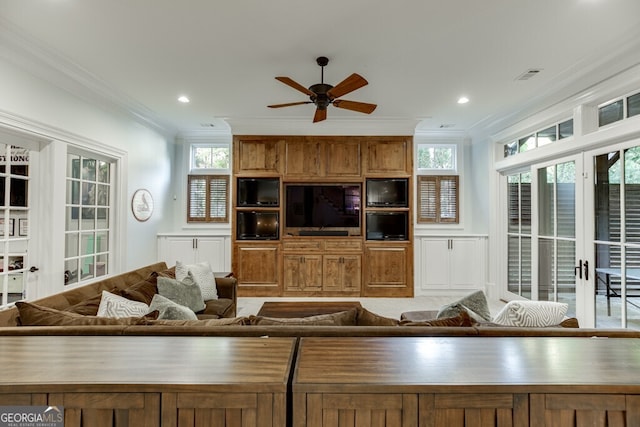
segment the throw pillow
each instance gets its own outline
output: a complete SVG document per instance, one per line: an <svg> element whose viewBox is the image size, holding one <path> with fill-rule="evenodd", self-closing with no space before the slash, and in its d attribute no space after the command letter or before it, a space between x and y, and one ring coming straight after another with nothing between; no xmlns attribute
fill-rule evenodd
<svg viewBox="0 0 640 427"><path fill-rule="evenodd" d="M356 326L356 321L357 309L354 308L350 310L336 313L319 315L299 318L275 318L260 316L249 316L249 322L252 325L297 326Z"/></svg>
<svg viewBox="0 0 640 427"><path fill-rule="evenodd" d="M206 306L203 299L200 287L194 281L191 273L189 272L185 278L181 281L174 279L159 276L157 285L159 294L171 300L176 303L187 307L196 313L204 310Z"/></svg>
<svg viewBox="0 0 640 427"><path fill-rule="evenodd" d="M31 303L21 301L15 303L20 315L20 324L23 326L87 326L110 325L144 325L156 318L159 313L155 312L143 317L109 318L107 317L85 316L71 312L63 311Z"/></svg>
<svg viewBox="0 0 640 427"><path fill-rule="evenodd" d="M441 318L423 321L405 321L401 322L401 326L429 326L433 327L437 326L446 327L470 327L474 326L477 322L465 311L461 311L456 317Z"/></svg>
<svg viewBox="0 0 640 427"><path fill-rule="evenodd" d="M236 326L247 325L249 321L247 317L237 317L233 318L208 319L190 320L167 320L159 319L145 323L149 325L168 326L176 326L180 327L189 326L203 327L212 326Z"/></svg>
<svg viewBox="0 0 640 427"><path fill-rule="evenodd" d="M96 316L97 314L102 297L102 293L100 292L91 297L77 303L68 307L64 308L64 311L71 312L82 315ZM121 291L116 288L112 288L109 292L116 295L121 295Z"/></svg>
<svg viewBox="0 0 640 427"><path fill-rule="evenodd" d="M197 317L193 311L187 307L178 304L159 294L155 294L149 306L149 311L158 310L159 314L158 319L177 320L197 320Z"/></svg>
<svg viewBox="0 0 640 427"><path fill-rule="evenodd" d="M465 310L476 322L489 321L493 320L492 319L484 291L476 291L458 300L444 306L440 309L436 317L437 318L442 318L455 317Z"/></svg>
<svg viewBox="0 0 640 427"><path fill-rule="evenodd" d="M201 290L202 296L205 301L218 298L215 278L209 262L204 262L196 264L185 264L180 261L176 261L175 275L177 280L182 281L190 271L196 284L197 283Z"/></svg>
<svg viewBox="0 0 640 427"><path fill-rule="evenodd" d="M121 296L116 295L106 291L102 291L102 296L98 310L97 316L102 317L122 318L127 317L138 317L143 316L149 312L149 308L148 305L140 302L130 300Z"/></svg>
<svg viewBox="0 0 640 427"><path fill-rule="evenodd" d="M372 312L364 308L358 308L356 324L359 326L396 326L400 323L398 320L382 316Z"/></svg>
<svg viewBox="0 0 640 427"><path fill-rule="evenodd" d="M157 286L157 275L153 275L146 279L134 284L130 287L126 288L121 291L122 296L130 300L142 302L148 305L150 304L154 296L158 293Z"/></svg>
<svg viewBox="0 0 640 427"><path fill-rule="evenodd" d="M520 300L508 302L496 316L493 321L498 324L505 326L536 327L546 327L558 325L562 322L568 309L568 304L548 301L539 301Z"/></svg>

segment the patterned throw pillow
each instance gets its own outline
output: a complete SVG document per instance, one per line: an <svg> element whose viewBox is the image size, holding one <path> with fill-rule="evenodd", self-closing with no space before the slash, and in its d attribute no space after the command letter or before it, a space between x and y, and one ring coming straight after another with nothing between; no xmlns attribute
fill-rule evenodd
<svg viewBox="0 0 640 427"><path fill-rule="evenodd" d="M155 310L159 311L158 319L175 320L197 320L196 314L189 308L178 304L159 294L155 294L149 307L151 311Z"/></svg>
<svg viewBox="0 0 640 427"><path fill-rule="evenodd" d="M202 295L204 301L212 300L218 298L215 278L209 262L203 262L196 264L185 264L181 261L177 261L175 271L176 279L180 281L184 280L190 271L195 282L200 287Z"/></svg>
<svg viewBox="0 0 640 427"><path fill-rule="evenodd" d="M191 271L189 272L185 278L181 281L164 277L158 277L158 293L176 303L189 308L195 313L198 313L206 308L200 288L193 279Z"/></svg>
<svg viewBox="0 0 640 427"><path fill-rule="evenodd" d="M521 300L517 301L512 301L506 304L504 308L497 314L493 321L494 323L506 326L535 327L544 327L557 326L563 321L568 309L568 304L548 301L536 301Z"/></svg>
<svg viewBox="0 0 640 427"><path fill-rule="evenodd" d="M479 290L472 293L460 299L442 307L435 318L448 318L458 316L462 311L466 311L470 316L473 319L477 322L492 321L491 315L486 297L483 291Z"/></svg>
<svg viewBox="0 0 640 427"><path fill-rule="evenodd" d="M102 317L120 318L129 317L138 317L143 316L149 312L149 306L141 302L129 300L129 299L111 293L107 291L102 291L102 297L98 309L97 316Z"/></svg>

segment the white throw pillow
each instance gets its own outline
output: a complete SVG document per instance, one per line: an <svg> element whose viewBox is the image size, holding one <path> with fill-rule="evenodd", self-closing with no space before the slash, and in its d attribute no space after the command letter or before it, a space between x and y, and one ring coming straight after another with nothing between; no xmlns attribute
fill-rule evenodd
<svg viewBox="0 0 640 427"><path fill-rule="evenodd" d="M175 271L177 281L183 281L190 271L196 284L200 287L202 295L204 301L218 299L216 284L214 275L209 262L203 262L195 264L185 264L181 261L177 261Z"/></svg>
<svg viewBox="0 0 640 427"><path fill-rule="evenodd" d="M536 327L547 327L559 325L563 321L568 309L568 304L548 301L539 301L520 300L507 303L494 319L493 322L505 326Z"/></svg>
<svg viewBox="0 0 640 427"><path fill-rule="evenodd" d="M107 291L102 291L102 295L97 314L97 316L102 317L120 318L129 317L141 317L145 315L149 312L149 306L144 303L127 299L123 297L113 294Z"/></svg>

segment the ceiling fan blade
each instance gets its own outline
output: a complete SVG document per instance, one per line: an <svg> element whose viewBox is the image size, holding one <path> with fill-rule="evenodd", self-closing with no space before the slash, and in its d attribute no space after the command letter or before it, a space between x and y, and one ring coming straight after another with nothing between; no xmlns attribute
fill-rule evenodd
<svg viewBox="0 0 640 427"><path fill-rule="evenodd" d="M298 102L286 103L280 104L268 105L269 108L280 108L284 107L300 105L313 103L311 102L313 101L301 101L303 102Z"/></svg>
<svg viewBox="0 0 640 427"><path fill-rule="evenodd" d="M315 93L314 93L300 84L296 82L290 78L286 77L275 77L275 79L309 96L315 96Z"/></svg>
<svg viewBox="0 0 640 427"><path fill-rule="evenodd" d="M327 95L332 99L338 98L344 95L362 87L368 84L368 81L358 74L354 73L348 77L327 92Z"/></svg>
<svg viewBox="0 0 640 427"><path fill-rule="evenodd" d="M317 108L314 116L313 123L314 123L325 120L327 116L327 111L328 110L324 109Z"/></svg>
<svg viewBox="0 0 640 427"><path fill-rule="evenodd" d="M350 110L367 114L372 113L376 109L377 105L368 103L359 102L344 100L335 100L332 104L336 107Z"/></svg>

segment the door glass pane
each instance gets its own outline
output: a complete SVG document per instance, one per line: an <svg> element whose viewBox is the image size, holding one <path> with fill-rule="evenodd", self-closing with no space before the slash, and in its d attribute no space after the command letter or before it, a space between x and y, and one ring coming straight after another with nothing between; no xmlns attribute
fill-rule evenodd
<svg viewBox="0 0 640 427"><path fill-rule="evenodd" d="M556 276L555 253L554 240L552 239L540 238L538 241L538 300L543 301L555 301Z"/></svg>
<svg viewBox="0 0 640 427"><path fill-rule="evenodd" d="M576 280L574 272L576 253L575 241L571 240L558 240L557 243L557 301L570 305L566 316L572 317L576 317Z"/></svg>
<svg viewBox="0 0 640 427"><path fill-rule="evenodd" d="M521 213L520 212L520 183L519 181L520 175L512 175L508 177L508 227L508 232L513 233L518 233L520 230Z"/></svg>
<svg viewBox="0 0 640 427"><path fill-rule="evenodd" d="M627 303L626 307L627 311L627 327L629 328L640 329L640 248L636 247L628 247L626 250L626 291Z"/></svg>
<svg viewBox="0 0 640 427"><path fill-rule="evenodd" d="M531 289L532 279L532 257L531 252L532 242L530 237L522 237L521 242L521 291L520 295L526 298L531 298L531 294L532 288Z"/></svg>
<svg viewBox="0 0 640 427"><path fill-rule="evenodd" d="M595 326L599 328L614 327L620 327L622 322L622 314L620 300L621 281L620 278L620 269L621 253L619 245L605 244L595 244L596 275L595 280Z"/></svg>
<svg viewBox="0 0 640 427"><path fill-rule="evenodd" d="M531 234L531 205L532 201L531 194L531 172L528 172L520 174L520 180L521 208L520 207L521 215L521 233L526 234Z"/></svg>
<svg viewBox="0 0 640 427"><path fill-rule="evenodd" d="M640 243L640 146L629 149L624 151L625 189L625 217L626 243Z"/></svg>
<svg viewBox="0 0 640 427"><path fill-rule="evenodd" d="M595 173L594 204L595 222L595 239L599 241L620 241L621 229L620 194L620 176L621 166L619 152L612 152L597 156L594 161Z"/></svg>
<svg viewBox="0 0 640 427"><path fill-rule="evenodd" d="M538 201L539 207L538 211L539 217L539 235L554 236L555 220L555 166L550 167L544 168L538 170Z"/></svg>
<svg viewBox="0 0 640 427"><path fill-rule="evenodd" d="M510 236L508 239L508 291L520 295L520 238L517 236Z"/></svg>
<svg viewBox="0 0 640 427"><path fill-rule="evenodd" d="M569 162L557 165L557 208L558 226L557 235L563 237L575 237L575 206L576 202L575 187L575 162Z"/></svg>

